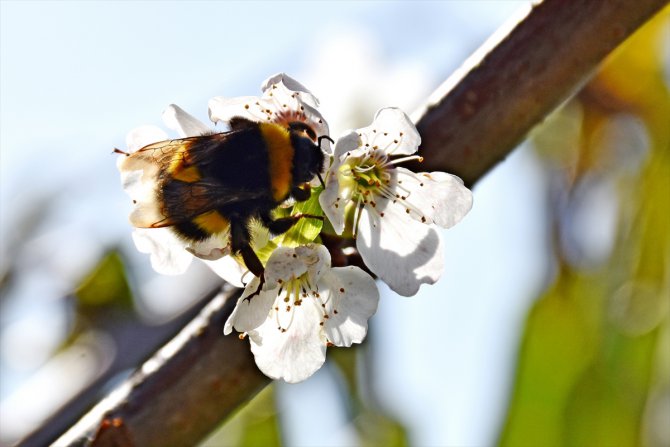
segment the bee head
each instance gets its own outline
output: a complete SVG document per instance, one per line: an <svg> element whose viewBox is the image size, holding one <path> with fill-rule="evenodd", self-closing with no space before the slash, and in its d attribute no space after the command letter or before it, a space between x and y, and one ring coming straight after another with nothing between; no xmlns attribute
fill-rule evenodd
<svg viewBox="0 0 670 447"><path fill-rule="evenodd" d="M315 176L319 176L323 169L325 157L320 145L323 138L331 138L322 136L317 139L316 135L313 129L304 123L300 122L294 122L289 124L289 128L291 135L291 141L294 149L293 170L293 183L299 184L311 181ZM318 144L314 143L318 140Z"/></svg>

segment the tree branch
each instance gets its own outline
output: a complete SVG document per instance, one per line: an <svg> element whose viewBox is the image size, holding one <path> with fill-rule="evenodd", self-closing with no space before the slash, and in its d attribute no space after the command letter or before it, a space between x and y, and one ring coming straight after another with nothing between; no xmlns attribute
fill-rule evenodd
<svg viewBox="0 0 670 447"><path fill-rule="evenodd" d="M54 443L59 446L77 446L90 445L98 447L113 446L140 446L191 445L204 437L235 409L248 400L270 382L256 367L247 343L236 336L223 336L223 326L233 309L241 290L228 287L213 298L211 302L172 340L160 350L131 377L95 407L67 432Z"/></svg>
<svg viewBox="0 0 670 447"><path fill-rule="evenodd" d="M422 151L426 162L413 168L420 170L440 170L455 173L471 186L514 148L534 125L581 86L601 60L637 28L667 4L666 0L548 0L532 9L528 16L509 32L499 33L472 57L432 95L426 106L414 116L423 140ZM132 377L82 419L57 441L56 445L83 445L90 438L96 446L127 445L193 445L269 382L256 368L247 342L242 342L235 336L222 336L222 328L236 301L235 291L228 290L218 295L201 313Z"/></svg>
<svg viewBox="0 0 670 447"><path fill-rule="evenodd" d="M667 0L547 0L531 9L529 14L509 33L510 26L501 28L431 95L426 105L414 114L415 121L422 138L421 152L425 159L425 163L408 165L410 169L421 171L446 171L460 176L467 185L472 185L501 160L521 141L531 128L581 87L602 60L627 37L667 4Z"/></svg>

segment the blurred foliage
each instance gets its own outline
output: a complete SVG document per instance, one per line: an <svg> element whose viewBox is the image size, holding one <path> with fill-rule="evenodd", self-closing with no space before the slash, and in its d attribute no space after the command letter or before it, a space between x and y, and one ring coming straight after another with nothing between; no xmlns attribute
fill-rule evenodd
<svg viewBox="0 0 670 447"><path fill-rule="evenodd" d="M370 378L365 375L366 368L361 365L367 349L367 345L354 345L349 348L330 348L329 353L330 363L336 365L343 377L347 388L342 394L349 396L349 401L350 416L356 429L361 446L368 447L378 446L393 447L405 447L409 443L405 427L397 420L388 414L379 406L375 404L371 388L366 380Z"/></svg>
<svg viewBox="0 0 670 447"><path fill-rule="evenodd" d="M242 406L240 410L228 420L216 431L201 443L200 447L237 446L242 447L266 447L281 446L281 441L274 394L274 386L270 385L266 387L246 405Z"/></svg>
<svg viewBox="0 0 670 447"><path fill-rule="evenodd" d="M100 257L98 261L82 279L72 294L75 300L72 324L67 335L60 344L60 351L67 350L91 331L102 330L115 331L115 320L119 318L130 322L135 322L136 318L134 314L134 298L127 277L123 257L117 249L110 249Z"/></svg>
<svg viewBox="0 0 670 447"><path fill-rule="evenodd" d="M552 230L557 268L551 286L543 293L528 315L519 356L515 386L500 441L502 445L556 446L561 445L670 446L670 121L670 95L662 67L662 45L667 43L670 8L666 9L640 30L608 58L596 76L579 95L554 115L534 137L534 143L547 170L552 187L550 193ZM569 216L582 198L598 185L609 185L614 197L614 231L604 256L593 256L589 263L580 258L588 255L590 241L573 237L580 229ZM595 215L589 222L601 222L608 217ZM599 213L596 205L582 212ZM641 129L639 137L633 138L636 126Z"/></svg>
<svg viewBox="0 0 670 447"><path fill-rule="evenodd" d="M347 348L330 348L328 352L328 362L343 379L343 385L347 388L342 390L342 395L350 398L347 403L348 419L356 430L360 446L365 446L405 447L409 444L405 428L397 421L388 415L371 401L370 396L371 391L366 382L368 379L363 372L365 368L360 364L365 348L365 344ZM237 446L242 447L269 447L282 445L281 424L278 416L274 394L274 385L269 385L229 420L223 423L220 428L201 443L199 447Z"/></svg>
<svg viewBox="0 0 670 447"><path fill-rule="evenodd" d="M123 261L118 250L109 250L102 258L99 262L85 278L75 292L77 299L78 305L82 311L96 309L103 307L116 307L120 308L131 309L133 305L133 300L131 291L127 280Z"/></svg>

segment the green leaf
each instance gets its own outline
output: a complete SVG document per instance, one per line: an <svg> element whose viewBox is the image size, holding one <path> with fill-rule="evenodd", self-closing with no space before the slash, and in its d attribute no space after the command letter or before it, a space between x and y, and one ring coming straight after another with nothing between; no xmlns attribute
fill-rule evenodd
<svg viewBox="0 0 670 447"><path fill-rule="evenodd" d="M323 188L317 187L312 189L310 198L306 201L302 202L297 202L293 207L290 215L307 215L302 218L285 233L274 239L275 244L289 247L295 247L313 242L319 235L324 223L323 218L324 214L320 206L318 198ZM309 217L311 216L316 216L321 218Z"/></svg>
<svg viewBox="0 0 670 447"><path fill-rule="evenodd" d="M103 308L114 307L126 309L132 308L133 304L132 296L121 256L117 250L111 250L105 254L99 262L84 279L74 293L78 300L78 304L83 309L93 310Z"/></svg>
<svg viewBox="0 0 670 447"><path fill-rule="evenodd" d="M589 310L584 304L596 298L589 291L589 281L571 277L561 277L550 291L535 304L528 318L520 354L516 383L508 416L500 444L509 446L526 445L558 446L563 444L563 414L571 391L583 372L587 368L595 353L594 327Z"/></svg>
<svg viewBox="0 0 670 447"><path fill-rule="evenodd" d="M281 447L281 436L274 395L274 386L270 385L265 388L246 405L241 408L232 418L225 422L198 446L202 447L236 446L243 447Z"/></svg>

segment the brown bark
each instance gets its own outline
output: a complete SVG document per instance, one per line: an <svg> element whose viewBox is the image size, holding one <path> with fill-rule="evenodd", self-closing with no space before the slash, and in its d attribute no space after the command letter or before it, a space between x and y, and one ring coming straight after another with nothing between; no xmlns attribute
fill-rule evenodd
<svg viewBox="0 0 670 447"><path fill-rule="evenodd" d="M461 177L467 185L472 185L501 160L521 141L531 128L581 87L602 60L628 36L667 4L667 0L547 0L537 6L510 32L501 36L495 48L486 53L489 43L479 50L433 94L424 108L415 114L415 121L422 138L421 154L426 158L421 165L415 164L408 167L415 170L428 171L440 170L453 173Z"/></svg>

